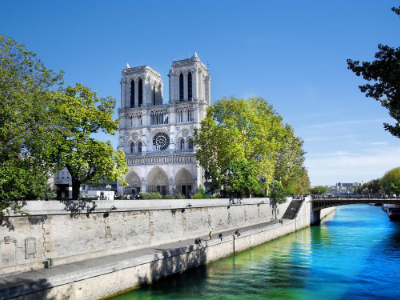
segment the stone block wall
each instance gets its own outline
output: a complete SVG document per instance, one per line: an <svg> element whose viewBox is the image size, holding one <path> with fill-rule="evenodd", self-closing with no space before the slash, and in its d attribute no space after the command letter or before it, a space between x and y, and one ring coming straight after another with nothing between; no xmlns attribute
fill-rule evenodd
<svg viewBox="0 0 400 300"><path fill-rule="evenodd" d="M84 209L71 211L69 207L78 207L73 203L63 203L56 201L33 201L24 208L31 216L13 216L9 219L14 228L0 227L0 271L0 275L34 269L43 268L43 261L50 258L57 265L124 252L206 235L211 231L215 232L266 222L276 218L281 218L291 200L277 208L279 213L275 215L268 198L262 199L243 199L243 205L229 205L228 199L214 199L199 201L194 200L179 200L147 201L149 208L144 208L145 204L140 201L96 201L96 209L89 213ZM112 204L119 208L106 214ZM186 207L190 201L192 207Z"/></svg>

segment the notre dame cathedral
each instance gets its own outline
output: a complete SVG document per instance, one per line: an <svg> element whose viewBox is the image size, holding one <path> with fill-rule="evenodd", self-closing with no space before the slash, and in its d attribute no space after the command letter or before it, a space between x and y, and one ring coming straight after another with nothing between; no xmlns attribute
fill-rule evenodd
<svg viewBox="0 0 400 300"><path fill-rule="evenodd" d="M200 60L195 52L191 58L173 61L169 74L169 101L165 105L163 101L163 85L160 74L147 65L130 68L128 64L122 72L121 89L121 107L119 111L120 127L119 134L118 149L125 152L129 171L125 176L128 186L118 188L120 194L130 195L142 192L158 191L164 195L179 192L187 196L196 190L199 184L204 184L204 171L196 162L193 144L193 128L200 128L200 123L205 116L207 107L211 104L210 87L210 77L208 69Z"/></svg>

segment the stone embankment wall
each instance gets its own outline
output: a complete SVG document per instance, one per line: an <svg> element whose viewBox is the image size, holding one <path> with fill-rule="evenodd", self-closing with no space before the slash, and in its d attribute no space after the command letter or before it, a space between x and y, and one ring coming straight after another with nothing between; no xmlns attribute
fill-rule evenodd
<svg viewBox="0 0 400 300"><path fill-rule="evenodd" d="M200 245L192 245L164 251L159 255L145 255L141 257L130 258L120 262L90 270L79 270L76 275L68 274L49 280L47 288L38 289L34 284L28 287L24 286L24 293L10 298L22 300L50 299L54 300L63 299L98 299L108 297L119 292L131 289L141 284L150 282L157 279L195 267L226 256L236 252L241 251L280 237L310 225L311 213L311 204L308 198L302 205L295 219L264 226L256 226L242 232L241 236L227 235L221 239L215 238ZM256 220L256 207L261 207L261 211L265 210L262 204L253 207L249 204L242 207L236 207L236 212L230 211L235 214L242 214L243 218L245 213L253 216L250 220ZM229 217L218 216L217 220L223 219L222 223L212 220L212 224L224 224L231 227L232 223L227 221ZM197 217L196 222L199 222L199 226L204 226L208 228L208 218ZM226 211L221 211L222 207L209 207L209 209L219 214L226 215ZM335 208L321 210L321 218L332 212ZM195 211L201 215L206 208L196 208ZM280 215L284 213L285 209L281 207ZM194 225L191 230L198 232ZM16 291L9 290L10 294ZM242 225L232 226L239 227ZM244 222L234 219L239 222Z"/></svg>
<svg viewBox="0 0 400 300"><path fill-rule="evenodd" d="M242 205L229 205L229 199L187 200L158 200L140 201L136 200L79 202L75 201L28 201L22 209L30 215L24 216L12 216L8 218L9 227L0 227L0 275L43 268L45 260L51 258L54 265L58 265L135 250L197 237L203 235L207 235L209 231L222 231L265 222L281 218L290 202L279 205L275 211L268 198L257 198L255 199L243 199Z"/></svg>

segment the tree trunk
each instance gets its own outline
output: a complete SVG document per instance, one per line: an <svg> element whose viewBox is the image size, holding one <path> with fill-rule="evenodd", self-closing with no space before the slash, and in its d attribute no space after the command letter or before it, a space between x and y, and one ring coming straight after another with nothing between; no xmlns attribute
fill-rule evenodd
<svg viewBox="0 0 400 300"><path fill-rule="evenodd" d="M77 200L79 198L80 190L80 185L81 185L80 181L76 179L72 179L72 198L73 200Z"/></svg>

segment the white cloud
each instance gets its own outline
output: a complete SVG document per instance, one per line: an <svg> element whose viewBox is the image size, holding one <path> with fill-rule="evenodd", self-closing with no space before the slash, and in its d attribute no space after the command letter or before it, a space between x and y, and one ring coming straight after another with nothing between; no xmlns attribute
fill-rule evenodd
<svg viewBox="0 0 400 300"><path fill-rule="evenodd" d="M324 156L345 156L358 155L355 153L351 153L346 151L342 151L340 150L332 153L324 154Z"/></svg>
<svg viewBox="0 0 400 300"><path fill-rule="evenodd" d="M308 128L314 128L333 127L337 127L350 125L355 124L375 123L381 123L387 121L385 122L389 121L385 118L381 118L377 119L370 119L360 120L342 121L326 123L322 123L306 125L305 127Z"/></svg>
<svg viewBox="0 0 400 300"><path fill-rule="evenodd" d="M372 142L371 145L386 145L386 142Z"/></svg>
<svg viewBox="0 0 400 300"><path fill-rule="evenodd" d="M332 140L341 139L352 138L364 136L366 135L341 135L339 136L326 136L322 137L308 138L304 138L305 142L310 142L319 141Z"/></svg>
<svg viewBox="0 0 400 300"><path fill-rule="evenodd" d="M305 163L306 164L312 185L331 185L337 182L364 182L383 176L385 172L395 167L400 166L400 148L386 148L382 149L366 149L366 152L357 153L338 151L330 155L323 155L307 157Z"/></svg>

